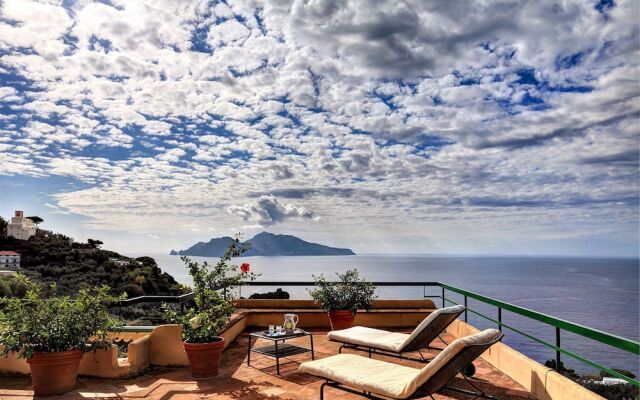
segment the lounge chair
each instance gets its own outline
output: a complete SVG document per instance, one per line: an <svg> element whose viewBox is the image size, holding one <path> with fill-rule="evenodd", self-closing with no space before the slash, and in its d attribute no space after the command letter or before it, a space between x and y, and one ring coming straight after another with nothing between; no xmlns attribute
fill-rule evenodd
<svg viewBox="0 0 640 400"><path fill-rule="evenodd" d="M430 359L423 356L420 349L429 348L429 344L438 337L446 344L440 335L466 308L460 304L451 307L441 308L434 311L417 326L411 334L399 333L359 326L346 329L329 332L327 336L330 341L342 343L338 353L342 353L343 347L362 351L368 351L369 357L373 354L378 354L427 363ZM403 357L402 353L419 351L420 358Z"/></svg>
<svg viewBox="0 0 640 400"><path fill-rule="evenodd" d="M405 399L429 396L433 399L433 394L444 388L451 390L486 398L491 398L463 375L462 376L478 392L474 392L444 386L465 367L503 337L502 333L494 329L488 329L481 332L453 341L429 363L421 369L413 368L352 354L340 354L318 360L302 363L299 368L300 372L306 373L327 380L320 387L320 399L324 400L324 387L328 386L372 399L390 398L395 399Z"/></svg>

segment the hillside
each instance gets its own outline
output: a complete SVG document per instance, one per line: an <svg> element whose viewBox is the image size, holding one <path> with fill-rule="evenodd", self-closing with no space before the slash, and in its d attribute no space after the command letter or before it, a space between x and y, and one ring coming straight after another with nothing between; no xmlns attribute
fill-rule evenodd
<svg viewBox="0 0 640 400"><path fill-rule="evenodd" d="M26 241L0 236L0 250L12 250L21 253L21 271L36 281L43 283L56 283L59 293L64 294L74 294L80 288L98 286L104 284L110 286L114 294L126 293L131 297L143 295L172 295L184 293L183 287L170 275L161 271L152 257L142 257L132 259L111 251L100 249L99 245L74 242L70 237L39 229L38 235Z"/></svg>
<svg viewBox="0 0 640 400"><path fill-rule="evenodd" d="M308 242L291 235L282 235L263 232L246 241L250 245L250 249L244 256L318 256L341 255L352 255L356 254L352 250L344 248L336 248L314 243ZM216 257L221 256L233 239L229 237L223 237L221 238L214 238L207 242L200 242L187 249L177 252L172 250L171 255L184 255L193 256Z"/></svg>

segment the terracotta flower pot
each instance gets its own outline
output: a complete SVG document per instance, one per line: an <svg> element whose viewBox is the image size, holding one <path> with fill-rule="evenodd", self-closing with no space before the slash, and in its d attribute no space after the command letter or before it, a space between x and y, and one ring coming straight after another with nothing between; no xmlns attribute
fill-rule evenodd
<svg viewBox="0 0 640 400"><path fill-rule="evenodd" d="M329 316L332 330L338 330L345 329L349 328L353 326L354 319L355 317L355 313L349 310L340 310L336 311L329 311Z"/></svg>
<svg viewBox="0 0 640 400"><path fill-rule="evenodd" d="M225 341L223 337L217 337L218 340L208 343L191 343L183 342L184 348L190 363L192 376L195 378L202 378L211 377L217 375L222 353L224 347Z"/></svg>
<svg viewBox="0 0 640 400"><path fill-rule="evenodd" d="M72 350L71 351L44 353L34 353L34 355L26 360L30 365L34 395L51 395L62 394L73 389L76 383L78 370L83 354L80 350Z"/></svg>

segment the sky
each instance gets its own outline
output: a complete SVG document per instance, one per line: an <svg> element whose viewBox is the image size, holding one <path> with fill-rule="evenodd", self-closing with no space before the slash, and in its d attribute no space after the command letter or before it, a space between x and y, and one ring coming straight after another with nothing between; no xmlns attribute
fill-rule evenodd
<svg viewBox="0 0 640 400"><path fill-rule="evenodd" d="M261 231L292 234L310 241L352 249L358 253L571 255L637 257L639 252L640 48L638 1L282 1L196 1L152 0L54 1L0 0L0 215L9 218L15 209L44 218L43 227L81 239L103 239L104 247L126 253L162 253L185 248L198 241L243 232L247 238Z"/></svg>

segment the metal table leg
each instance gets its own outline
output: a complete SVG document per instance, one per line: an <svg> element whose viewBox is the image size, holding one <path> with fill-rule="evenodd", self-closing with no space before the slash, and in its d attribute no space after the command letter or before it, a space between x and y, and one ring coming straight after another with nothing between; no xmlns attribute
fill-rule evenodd
<svg viewBox="0 0 640 400"><path fill-rule="evenodd" d="M312 355L311 353L312 360L315 360L314 355L314 349L313 336L310 332L309 337L310 337L311 351Z"/></svg>
<svg viewBox="0 0 640 400"><path fill-rule="evenodd" d="M279 357L278 344L278 340L276 340L275 343L275 352L276 364L277 372L278 376L280 374Z"/></svg>
<svg viewBox="0 0 640 400"><path fill-rule="evenodd" d="M249 336L248 341L248 352L247 361L247 365L250 366L251 352L251 336Z"/></svg>

